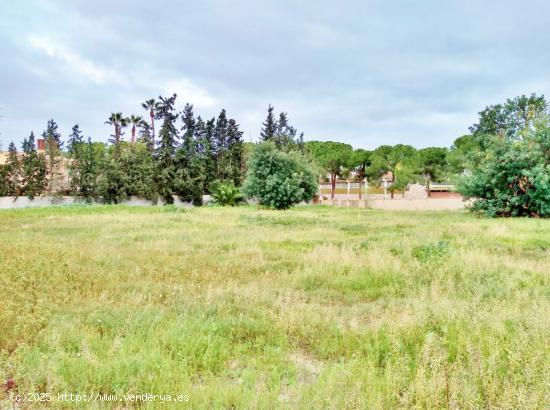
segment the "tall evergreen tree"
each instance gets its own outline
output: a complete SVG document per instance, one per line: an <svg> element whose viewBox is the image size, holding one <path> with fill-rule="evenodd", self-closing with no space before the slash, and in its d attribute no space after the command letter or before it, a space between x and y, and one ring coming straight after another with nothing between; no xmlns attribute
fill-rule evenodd
<svg viewBox="0 0 550 410"><path fill-rule="evenodd" d="M207 179L207 185L209 192L216 179L216 153L214 145L215 123L216 121L214 117L206 122L204 130L204 138L205 160L205 167Z"/></svg>
<svg viewBox="0 0 550 410"><path fill-rule="evenodd" d="M223 180L225 176L223 169L225 159L227 144L227 132L228 122L225 109L222 109L216 121L213 137L213 150L215 155L216 173L215 179L219 180Z"/></svg>
<svg viewBox="0 0 550 410"><path fill-rule="evenodd" d="M58 130L58 126L55 121L52 119L48 121L46 130L42 134L45 141L45 150L47 163L48 185L48 193L51 195L61 188L61 164L62 156L61 147L62 149L61 135Z"/></svg>
<svg viewBox="0 0 550 410"><path fill-rule="evenodd" d="M23 141L22 147L24 155L22 159L22 171L21 176L22 188L26 196L32 199L43 192L46 186L46 162L43 155L37 153L35 142L35 137L33 132L31 132L30 136Z"/></svg>
<svg viewBox="0 0 550 410"><path fill-rule="evenodd" d="M244 169L243 158L243 137L242 139L243 132L239 130L239 126L234 119L230 119L228 123L227 132L227 153L225 157L225 162L224 166L225 172L224 179L232 181L236 185L240 185L242 182Z"/></svg>
<svg viewBox="0 0 550 410"><path fill-rule="evenodd" d="M193 111L193 105L187 103L181 115L183 123L182 132L182 147L184 151L188 152L192 149L195 130L196 122Z"/></svg>
<svg viewBox="0 0 550 410"><path fill-rule="evenodd" d="M18 153L15 144L11 142L8 148L8 158L5 166L5 170L6 190L8 195L16 197L20 195L21 181L21 165Z"/></svg>
<svg viewBox="0 0 550 410"><path fill-rule="evenodd" d="M68 138L67 145L67 151L70 156L74 156L76 152L81 146L84 142L84 138L78 124L75 124L72 129L72 131Z"/></svg>
<svg viewBox="0 0 550 410"><path fill-rule="evenodd" d="M149 124L145 121L142 121L139 125L139 135L138 142L142 143L148 148L151 153L154 149L154 145L151 132L151 128Z"/></svg>
<svg viewBox="0 0 550 410"><path fill-rule="evenodd" d="M268 114L265 120L262 125L263 125L260 136L262 141L269 141L273 140L276 134L277 128L277 122L274 115L274 107L270 105L268 107Z"/></svg>
<svg viewBox="0 0 550 410"><path fill-rule="evenodd" d="M176 121L179 115L175 113L174 107L176 98L176 93L171 97L159 97L160 101L157 105L155 119L163 122L159 134L159 140L155 155L157 167L156 181L159 194L165 203L173 204L173 196L175 193L175 175L176 177L175 155L178 143L178 135L176 127Z"/></svg>

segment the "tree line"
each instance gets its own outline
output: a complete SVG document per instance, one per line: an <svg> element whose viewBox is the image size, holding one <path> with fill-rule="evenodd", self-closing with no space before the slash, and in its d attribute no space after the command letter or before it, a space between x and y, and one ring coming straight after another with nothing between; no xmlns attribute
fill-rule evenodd
<svg viewBox="0 0 550 410"><path fill-rule="evenodd" d="M467 198L473 200L472 210L494 216L550 216L550 115L548 101L541 95L520 96L489 107L480 112L478 122L470 127L470 133L457 138L450 148L432 147L417 149L408 144L383 145L373 150L354 149L351 145L336 141L304 141L304 135L290 124L287 113L276 114L270 105L262 125L259 144L244 143L238 123L222 110L218 116L205 121L193 112L193 106L187 103L180 113L175 108L175 95L148 100L142 104L147 117L114 113L105 121L114 128L109 143L91 142L75 124L65 144L62 140L56 122L50 119L42 136L45 142L44 153L37 152L34 133L23 141L21 153L10 143L7 163L0 170L0 195L25 195L31 198L46 193L52 195L63 191L90 201L100 196L107 202L118 202L132 195L172 203L174 195L200 205L203 193L213 193L220 184L225 184L224 196L241 189L248 196L258 199L259 203L276 208L287 208L297 202L310 200L317 190L317 181L330 181L333 197L337 180L350 178L361 183L367 179L371 185L377 185L385 174L391 175L390 192L403 191L409 183L451 182ZM131 133L129 142L123 139L127 126ZM69 181L61 181L63 175L68 175ZM61 172L64 165L68 172Z"/></svg>
<svg viewBox="0 0 550 410"><path fill-rule="evenodd" d="M187 103L181 113L175 110L176 95L148 100L141 105L148 115L147 120L137 115L125 116L121 113L112 113L106 122L114 128L109 143L95 142L86 137L78 125L74 126L66 141L62 141L62 137L54 120L49 120L42 135L44 150L38 152L34 132L22 142L22 152L18 152L14 142L10 143L7 162L0 170L0 195L25 196L32 198L44 194L68 194L77 196L87 201L102 197L107 203L116 203L131 196L137 196L172 204L174 195L200 205L204 193L210 192L217 183L224 182L241 185L244 177L244 147L242 133L236 120L228 117L224 108L217 117L205 120L195 115L192 104ZM130 127L131 136L129 142L123 139L126 127ZM155 130L155 121L160 127L157 134Z"/></svg>

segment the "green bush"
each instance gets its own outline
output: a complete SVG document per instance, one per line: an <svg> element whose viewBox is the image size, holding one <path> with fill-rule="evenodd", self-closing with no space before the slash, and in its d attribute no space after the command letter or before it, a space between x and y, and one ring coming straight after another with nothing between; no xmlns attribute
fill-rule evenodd
<svg viewBox="0 0 550 410"><path fill-rule="evenodd" d="M244 188L244 192L248 197L257 199L259 204L276 209L287 209L295 204L312 199L318 188L316 178L308 166L306 160L297 153L284 153L279 151L272 145L268 143L262 143L256 147L250 159Z"/></svg>
<svg viewBox="0 0 550 410"><path fill-rule="evenodd" d="M430 244L426 244L415 247L412 251L412 255L417 259L422 262L426 262L430 260L438 260L442 258L448 254L450 250L449 242L443 240Z"/></svg>
<svg viewBox="0 0 550 410"><path fill-rule="evenodd" d="M240 192L239 188L235 187L234 183L219 183L214 185L212 189L212 197L215 203L219 205L226 206L235 206L243 201L243 196Z"/></svg>

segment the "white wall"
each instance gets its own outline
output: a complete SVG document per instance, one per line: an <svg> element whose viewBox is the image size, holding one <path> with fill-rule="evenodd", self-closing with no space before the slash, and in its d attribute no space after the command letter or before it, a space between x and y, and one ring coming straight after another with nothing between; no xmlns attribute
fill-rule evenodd
<svg viewBox="0 0 550 410"><path fill-rule="evenodd" d="M0 209L7 209L31 207L38 207L60 205L70 205L79 203L83 203L76 198L69 196L56 197L42 196L31 200L26 197L0 197ZM153 205L152 201L137 197L132 197L127 200L121 202L121 204L133 206L151 206ZM192 203L182 201L176 196L174 196L174 205L182 207L185 206L193 206ZM203 195L203 203L206 204L212 201L211 195ZM159 200L156 206L162 206L163 202Z"/></svg>

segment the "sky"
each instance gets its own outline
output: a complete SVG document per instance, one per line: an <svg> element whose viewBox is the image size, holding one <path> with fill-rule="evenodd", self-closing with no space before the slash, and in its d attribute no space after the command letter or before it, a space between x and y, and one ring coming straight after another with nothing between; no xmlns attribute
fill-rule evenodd
<svg viewBox="0 0 550 410"><path fill-rule="evenodd" d="M177 93L178 110L188 101L204 119L218 114L223 107L241 126L246 141L257 141L268 104L288 114L291 124L305 133L305 140L338 140L360 148L372 149L383 144L410 144L418 148L429 146L450 146L454 139L466 133L484 107L518 95L534 93L550 95L550 2L546 0L517 1L503 0L436 0L278 1L50 0L2 0L0 15L0 140L3 150L12 140L19 144L31 131L41 135L49 118L56 120L65 139L76 122L91 139L107 141L112 130L104 123L111 112L146 115L140 104L147 99Z"/></svg>

